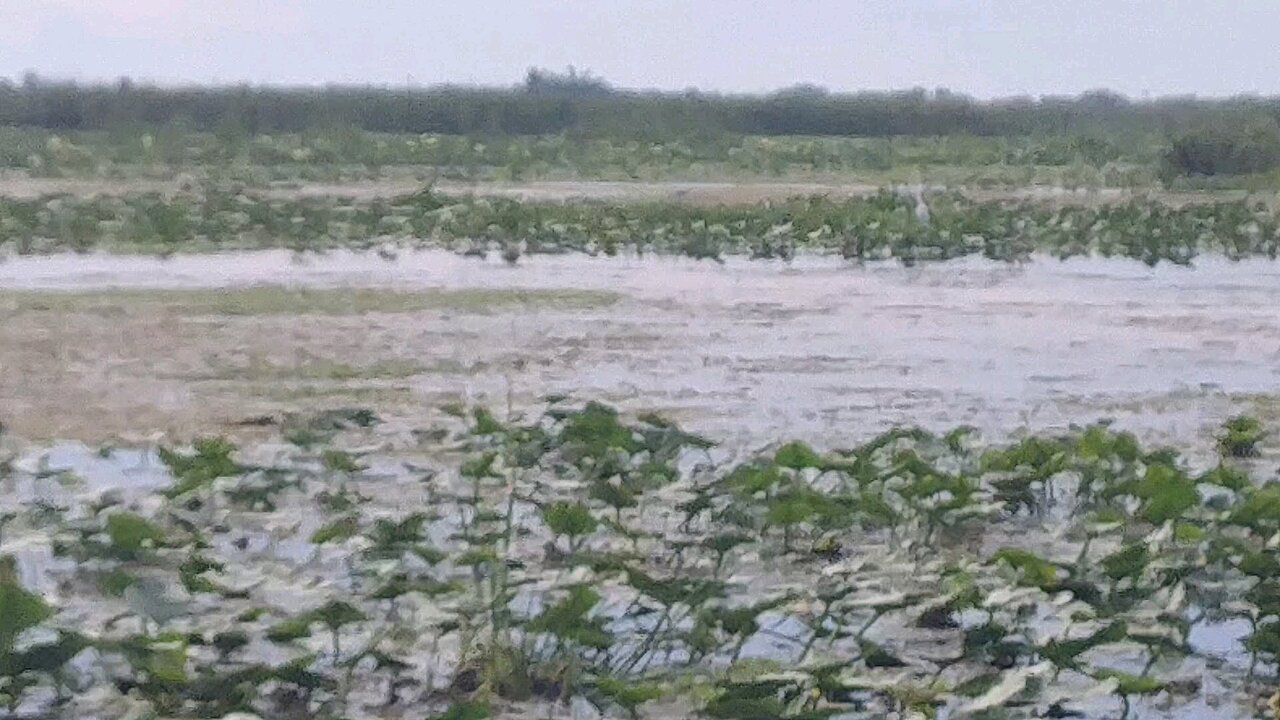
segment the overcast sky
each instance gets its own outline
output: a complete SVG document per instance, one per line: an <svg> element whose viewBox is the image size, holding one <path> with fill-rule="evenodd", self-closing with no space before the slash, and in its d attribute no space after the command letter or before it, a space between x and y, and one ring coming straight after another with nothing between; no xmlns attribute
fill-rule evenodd
<svg viewBox="0 0 1280 720"><path fill-rule="evenodd" d="M392 84L449 82L512 85L532 66L588 69L621 87L761 91L805 82L840 90L946 87L981 97L1075 93L1104 86L1130 95L1280 93L1280 0L454 0L0 0L0 75L16 79L29 69L45 76L94 80L128 76L160 82L310 84L330 82Z"/></svg>

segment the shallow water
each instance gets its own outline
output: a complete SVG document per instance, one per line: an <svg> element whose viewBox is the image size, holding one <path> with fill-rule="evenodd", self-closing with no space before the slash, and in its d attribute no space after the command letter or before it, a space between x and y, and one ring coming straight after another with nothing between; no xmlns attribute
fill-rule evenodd
<svg viewBox="0 0 1280 720"><path fill-rule="evenodd" d="M415 389L425 394L451 389L473 399L502 402L509 376L518 402L552 391L601 398L627 407L663 409L699 431L750 444L793 435L838 446L898 423L918 423L938 429L969 423L997 435L1024 427L1042 430L1111 416L1154 441L1202 443L1222 417L1258 402L1269 403L1280 382L1280 263L1203 258L1191 269L1166 265L1150 268L1127 259L1038 259L1024 266L970 259L909 269L892 263L853 267L834 258L807 256L788 264L730 259L724 265L673 258L538 256L523 258L517 268L436 251L403 252L393 261L351 252L298 256L282 250L170 257L94 255L15 258L0 264L0 289L201 288L277 283L305 286L368 286L401 288L570 288L618 291L627 299L608 307L495 309L484 313L436 313L387 324L400 335L452 334L450 358L481 367L499 367L512 356L529 358L525 369L413 378Z"/></svg>
<svg viewBox="0 0 1280 720"><path fill-rule="evenodd" d="M284 251L177 257L64 256L12 259L0 265L0 289L84 290L117 287L235 287L263 283L414 288L575 288L619 291L622 303L588 308L526 307L475 312L439 311L361 319L385 340L489 368L467 374L425 374L409 379L422 394L459 389L476 399L500 402L506 391L505 358L530 359L511 379L519 402L553 390L600 398L632 409L664 409L687 425L731 445L754 445L796 435L826 445L850 444L896 423L920 423L938 430L969 422L996 436L1025 427L1040 430L1112 416L1151 439L1207 450L1213 427L1231 412L1270 402L1280 383L1280 264L1205 259L1194 269L1143 266L1128 260L1037 260L1021 267L970 260L918 268L878 265L856 268L828 258L804 257L791 264L731 260L724 265L678 259L532 257L513 268L431 251L404 253L395 262L344 252L298 259ZM169 481L151 452L118 450L105 457L81 444L59 444L17 462L24 473L47 475L69 470L82 480L64 487L50 477L29 488L5 488L9 495L146 490ZM306 542L319 520L296 521L286 506L246 537L255 562L339 583L345 558ZM51 594L57 563L45 538L33 537L5 549L17 553L23 584ZM1240 667L1239 623L1199 626L1190 641L1199 650ZM291 574L268 589L279 603L306 607L318 601L325 584L307 585ZM388 460L372 457L373 472L397 500L413 506L412 483ZM1230 717L1236 706L1211 707L1199 701L1169 713L1179 718ZM785 657L791 651L762 636L750 643L746 655ZM212 552L234 558L226 537ZM443 352L426 341L453 338ZM1208 681L1215 670L1187 668ZM256 567L242 582L260 580Z"/></svg>
<svg viewBox="0 0 1280 720"><path fill-rule="evenodd" d="M44 450L28 452L14 463L18 469L31 473L71 473L84 483L84 489L91 495L110 490L152 490L164 487L172 482L171 476L153 449L115 448L96 450L76 441L57 444Z"/></svg>

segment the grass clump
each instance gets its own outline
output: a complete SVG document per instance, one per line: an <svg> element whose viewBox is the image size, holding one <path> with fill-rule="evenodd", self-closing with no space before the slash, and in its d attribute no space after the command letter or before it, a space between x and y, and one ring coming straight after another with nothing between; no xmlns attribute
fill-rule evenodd
<svg viewBox="0 0 1280 720"><path fill-rule="evenodd" d="M1260 420L1254 417L1242 415L1231 418L1224 423L1218 446L1221 453L1227 457L1240 458L1249 458L1258 456L1258 444L1266 435L1265 429Z"/></svg>

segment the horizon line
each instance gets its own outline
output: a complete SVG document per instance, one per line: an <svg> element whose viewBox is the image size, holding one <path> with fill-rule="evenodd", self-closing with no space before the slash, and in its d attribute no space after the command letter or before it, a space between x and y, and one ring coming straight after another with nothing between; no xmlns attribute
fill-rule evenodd
<svg viewBox="0 0 1280 720"><path fill-rule="evenodd" d="M1081 101L1092 97L1131 104L1155 104L1179 101L1183 102L1280 101L1280 94L1265 94L1254 91L1242 91L1231 94L1201 94L1194 92L1136 96L1101 86L1073 93L1011 94L983 97L944 86L927 87L922 85L903 87L844 89L834 90L815 83L802 81L768 90L748 91L734 90L728 91L690 86L682 89L644 88L617 86L600 77L588 73L577 77L596 82L597 97L618 96L701 96L725 98L767 98L790 94L807 94L836 97L925 95L930 101L947 96L980 104L994 104L1018 102ZM405 83L341 81L303 82L280 82L245 80L221 81L167 80L123 75L113 78L83 78L41 74L37 71L26 70L17 75L0 75L0 85L7 85L14 89L24 89L30 80L44 86L71 86L90 89L118 89L125 85L137 88L167 91L200 90L220 91L242 89L278 91L373 90L427 92L456 91L489 92L513 92L527 89L526 83L492 84L446 81L430 83L415 83L410 73ZM570 77L552 71L551 77ZM529 69L547 72L542 67Z"/></svg>

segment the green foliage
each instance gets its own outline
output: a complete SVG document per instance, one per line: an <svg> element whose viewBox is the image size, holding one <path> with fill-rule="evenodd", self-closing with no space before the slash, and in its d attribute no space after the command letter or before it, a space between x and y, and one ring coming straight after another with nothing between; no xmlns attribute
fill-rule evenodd
<svg viewBox="0 0 1280 720"><path fill-rule="evenodd" d="M179 640L165 640L154 642L150 645L145 666L146 672L151 679L167 684L181 684L187 682L189 677L186 668L188 648L186 642Z"/></svg>
<svg viewBox="0 0 1280 720"><path fill-rule="evenodd" d="M280 164L477 164L485 158L522 159L512 167L537 166L551 157L601 150L580 161L602 162L610 148L652 148L663 158L691 163L705 160L711 151L747 165L760 159L740 156L757 145L782 144L786 137L739 138L739 132L766 136L799 135L793 155L826 166L829 146L844 148L868 167L885 162L882 147L905 136L921 137L904 159L928 162L918 146L968 162L1105 162L1117 154L1109 138L1176 118L1180 125L1238 109L1240 102L1178 101L1132 103L1104 91L1045 103L986 103L953 92L835 93L798 87L764 95L720 97L697 92L641 93L614 89L601 79L534 69L519 87L393 89L338 87L321 91L280 88L159 88L71 85L39 79L4 88L0 125L15 128L0 162L20 166L33 154L67 168L93 163L86 144L112 159L172 163L247 160ZM52 148L18 134L16 128L43 128L73 137ZM423 133L449 133L437 142L405 143ZM1008 147L989 138L996 135L1029 136ZM865 138L885 138L884 143L854 142ZM148 133L150 144L139 143L140 133Z"/></svg>
<svg viewBox="0 0 1280 720"><path fill-rule="evenodd" d="M1249 527L1259 532L1272 532L1280 528L1280 484L1272 483L1247 493L1243 503L1232 512L1230 519L1232 523Z"/></svg>
<svg viewBox="0 0 1280 720"><path fill-rule="evenodd" d="M767 492L779 486L785 479L778 466L773 463L761 463L757 461L740 465L730 472L724 479L724 483L741 495L750 497L759 493Z"/></svg>
<svg viewBox="0 0 1280 720"><path fill-rule="evenodd" d="M311 536L310 541L315 544L322 544L349 539L359 533L359 521L358 516L353 514L344 516L330 522L317 529Z"/></svg>
<svg viewBox="0 0 1280 720"><path fill-rule="evenodd" d="M613 703L624 709L631 718L639 717L638 708L645 703L663 697L664 689L659 685L653 684L630 682L611 677L601 677L596 680L594 685L596 690Z"/></svg>
<svg viewBox="0 0 1280 720"><path fill-rule="evenodd" d="M69 631L52 623L67 593L41 598L17 585L13 559L0 560L0 672L6 705L31 697L56 709L67 662L92 645L81 660L166 715L222 717L237 711L284 718L303 706L318 717L349 717L360 687L387 693L382 701L361 690L362 712L461 718L485 716L495 702L513 714L543 704L589 701L606 717L644 717L671 706L714 718L1068 715L1080 709L1063 694L1131 696L1189 692L1169 672L1204 655L1189 638L1200 623L1245 619L1250 629L1239 646L1265 674L1280 656L1280 496L1277 483L1255 486L1256 463L1225 464L1193 479L1178 453L1096 425L984 449L968 434L899 429L825 457L798 442L721 467L709 462L691 470L681 455L706 443L655 417L628 424L606 406L573 407L561 400L542 418L510 420L499 432L466 434L434 457L464 472L429 473L409 463L401 483L360 482L369 497L337 503L353 479L311 464L234 474L237 481L277 474L293 491L276 517L246 510L223 496L132 497L163 525L131 513L92 506L42 519L60 554L84 561L76 573L48 570L80 603L131 611ZM262 557L240 540L265 532L293 543L298 528L279 519L336 510L310 540L333 545ZM155 591L175 577L195 598L176 625ZM1246 686L1240 663L1217 665L1224 687ZM326 601L295 609L281 605L323 587ZM265 641L290 660L276 666L254 657ZM1144 670L1130 675L1104 664L1122 662ZM776 661L748 660L767 644ZM280 582L301 584L297 593L278 593ZM144 618L142 634L126 634L135 618ZM988 555L992 537L1011 545ZM410 497L423 510L401 514ZM316 643L332 647L295 658Z"/></svg>
<svg viewBox="0 0 1280 720"><path fill-rule="evenodd" d="M248 633L238 630L234 630L217 633L214 637L211 643L217 650L225 655L228 655L247 646L250 641Z"/></svg>
<svg viewBox="0 0 1280 720"><path fill-rule="evenodd" d="M19 583L16 572L16 562L12 556L0 556L0 677L4 676L12 660L15 639L23 632L52 617L53 610L38 596L25 590Z"/></svg>
<svg viewBox="0 0 1280 720"><path fill-rule="evenodd" d="M1105 669L1098 672L1095 676L1102 679L1114 679L1118 682L1117 693L1123 695L1135 695L1154 694L1163 691L1168 684L1154 677L1142 675L1134 675L1116 670Z"/></svg>
<svg viewBox="0 0 1280 720"><path fill-rule="evenodd" d="M597 520L586 506L580 503L558 502L546 506L543 510L543 518L550 530L557 536L565 536L570 539L571 545L576 544L576 540L584 537L594 532L599 525Z"/></svg>
<svg viewBox="0 0 1280 720"><path fill-rule="evenodd" d="M376 559L384 559L400 557L406 553L412 553L420 559L429 563L436 563L443 559L443 555L423 543L423 534L429 517L423 513L412 513L400 519L377 518L367 534L371 545L366 552L366 556Z"/></svg>
<svg viewBox="0 0 1280 720"><path fill-rule="evenodd" d="M797 484L784 488L770 499L764 518L769 525L788 527L835 517L838 513L838 506L822 493L805 486Z"/></svg>
<svg viewBox="0 0 1280 720"><path fill-rule="evenodd" d="M460 701L452 704L442 713L433 716L428 720L487 720L490 716L490 708L487 703L471 701Z"/></svg>
<svg viewBox="0 0 1280 720"><path fill-rule="evenodd" d="M1213 469L1206 472L1197 478L1197 482L1222 487L1237 492L1241 492L1250 487L1252 484L1247 473L1224 464L1220 464Z"/></svg>
<svg viewBox="0 0 1280 720"><path fill-rule="evenodd" d="M303 615L279 623L268 629L266 633L266 638L274 642L283 643L310 636L313 618L309 615Z"/></svg>
<svg viewBox="0 0 1280 720"><path fill-rule="evenodd" d="M175 484L165 492L168 497L176 497L206 485L219 477L230 477L238 474L243 470L230 458L237 448L222 438L204 438L196 440L193 444L194 453L190 455L182 454L167 448L160 447L159 456L175 478Z"/></svg>
<svg viewBox="0 0 1280 720"><path fill-rule="evenodd" d="M27 673L37 673L56 674L73 658L92 644L86 636L72 631L58 630L56 640L50 643L35 644L11 656L11 662L8 668L0 667L0 678L7 674L17 676ZM4 664L4 660L0 660L0 665Z"/></svg>
<svg viewBox="0 0 1280 720"><path fill-rule="evenodd" d="M472 432L477 435L492 435L500 433L504 430L503 426L486 408L476 408L473 412L474 425Z"/></svg>
<svg viewBox="0 0 1280 720"><path fill-rule="evenodd" d="M270 641L282 643L310 636L312 624L322 624L335 634L340 628L353 623L361 622L368 619L364 613L348 602L337 600L332 600L312 610L274 625L267 631L266 636Z"/></svg>
<svg viewBox="0 0 1280 720"><path fill-rule="evenodd" d="M211 560L198 554L191 554L179 567L179 578L184 588L190 593L214 593L219 591L218 587L209 579L203 576L209 572L223 572L226 567L222 564Z"/></svg>
<svg viewBox="0 0 1280 720"><path fill-rule="evenodd" d="M1257 418L1242 415L1231 418L1223 424L1223 431L1219 441L1219 449L1225 456L1239 458L1255 457L1258 453L1257 445L1265 435L1265 430L1262 424Z"/></svg>
<svg viewBox="0 0 1280 720"><path fill-rule="evenodd" d="M1241 121L1219 121L1184 133L1174 139L1164 159L1171 169L1184 174L1207 175L1232 175L1267 172L1280 167L1280 125L1274 117L1258 116Z"/></svg>
<svg viewBox="0 0 1280 720"><path fill-rule="evenodd" d="M343 601L333 600L311 612L311 617L314 621L322 623L331 630L336 630L346 625L367 620L367 616L362 612L350 604Z"/></svg>
<svg viewBox="0 0 1280 720"><path fill-rule="evenodd" d="M1001 549L995 553L993 560L1004 562L1018 572L1020 583L1052 592L1059 584L1059 570L1056 565L1028 551L1012 547Z"/></svg>
<svg viewBox="0 0 1280 720"><path fill-rule="evenodd" d="M117 568L102 573L98 576L97 583L98 589L105 595L109 597L120 598L124 596L125 590L136 582L135 578L123 570Z"/></svg>
<svg viewBox="0 0 1280 720"><path fill-rule="evenodd" d="M859 643L863 664L868 668L897 668L904 667L905 663L897 656L890 652L884 647L874 642L862 639Z"/></svg>
<svg viewBox="0 0 1280 720"><path fill-rule="evenodd" d="M322 452L321 459L322 463L326 469L336 472L347 473L358 473L363 469L349 453L335 448L327 448Z"/></svg>
<svg viewBox="0 0 1280 720"><path fill-rule="evenodd" d="M1160 524L1179 517L1185 512L1198 504L1199 498L1194 482L1178 469L1163 465L1154 465L1148 469L1142 480L1137 485L1134 494L1144 502L1138 514L1153 524Z"/></svg>
<svg viewBox="0 0 1280 720"><path fill-rule="evenodd" d="M593 499L598 500L620 512L621 510L637 506L639 492L627 484L601 479L592 484L590 491L590 495Z"/></svg>
<svg viewBox="0 0 1280 720"><path fill-rule="evenodd" d="M631 430L621 423L616 410L598 403L588 403L582 410L569 414L560 433L560 439L562 443L575 449L582 457L599 458L609 450L614 448L631 452L639 448Z"/></svg>
<svg viewBox="0 0 1280 720"><path fill-rule="evenodd" d="M585 585L574 585L569 587L567 597L546 609L531 621L528 627L530 631L549 633L567 642L598 650L608 649L612 642L612 637L604 627L605 620L600 617L592 618L588 616L600 600L599 593Z"/></svg>
<svg viewBox="0 0 1280 720"><path fill-rule="evenodd" d="M804 442L794 441L779 448L774 455L774 463L781 467L799 470L807 468L822 468L826 466L822 457Z"/></svg>
<svg viewBox="0 0 1280 720"><path fill-rule="evenodd" d="M146 549L162 547L166 544L166 535L162 529L138 515L126 512L118 512L107 516L106 529L112 548L122 557L133 558Z"/></svg>
<svg viewBox="0 0 1280 720"><path fill-rule="evenodd" d="M1040 655L1061 668L1076 669L1080 667L1080 657L1089 650L1106 644L1122 642L1125 638L1128 628L1124 621L1115 621L1091 634L1077 639L1052 640L1038 649Z"/></svg>
<svg viewBox="0 0 1280 720"><path fill-rule="evenodd" d="M340 407L302 415L287 415L282 425L285 439L301 448L308 448L330 441L336 433L346 430L365 428L370 428L378 423L379 419L373 411L367 408L353 407ZM349 295L344 295L344 300L349 306L353 301ZM303 303L314 303L314 298L304 298Z"/></svg>
<svg viewBox="0 0 1280 720"><path fill-rule="evenodd" d="M488 477L499 477L498 473L494 470L493 466L498 458L498 453L490 451L469 459L460 466L460 474L464 477L474 479L480 479Z"/></svg>
<svg viewBox="0 0 1280 720"><path fill-rule="evenodd" d="M1105 573L1110 579L1118 581L1124 578L1137 578L1145 569L1150 561L1150 554L1147 547L1143 544L1134 543L1104 558L1102 562Z"/></svg>
<svg viewBox="0 0 1280 720"><path fill-rule="evenodd" d="M51 250L67 248L60 221L88 217L114 228L110 236L93 235L94 241L147 252L168 252L176 248L213 249L222 247L369 248L370 238L393 236L398 243L459 250L492 243L526 242L528 253L597 252L603 243L612 253L628 247L716 260L731 254L789 258L796 250L841 254L853 261L898 259L907 265L977 255L1002 261L1022 261L1039 252L1063 258L1085 255L1127 257L1153 265L1162 262L1188 264L1200 253L1218 253L1234 258L1277 256L1277 214L1265 206L1239 199L1171 206L1154 199L1130 199L1126 202L1057 206L1031 201L980 201L956 192L929 196L930 220L926 226L915 219L916 200L886 190L866 197L800 196L765 204L712 206L672 201L634 202L525 202L513 199L473 197L449 201L422 194L366 201L322 197L278 198L216 192L203 199L185 195L151 199L91 197L0 198L0 243ZM158 203L191 218L195 231L162 244L150 242L151 226L140 222L143 206ZM290 418L288 435L303 446L326 440L335 430L318 419ZM590 435L593 422L605 442L629 444L630 438L609 438L608 407L587 407L579 429ZM491 414L475 420L478 434L489 435L503 427ZM248 310L224 302L218 307L229 314Z"/></svg>
<svg viewBox="0 0 1280 720"><path fill-rule="evenodd" d="M786 685L780 687L778 683L767 681L743 681L723 684L718 695L708 702L703 712L707 717L740 720L776 720L785 717L786 707L785 701Z"/></svg>

